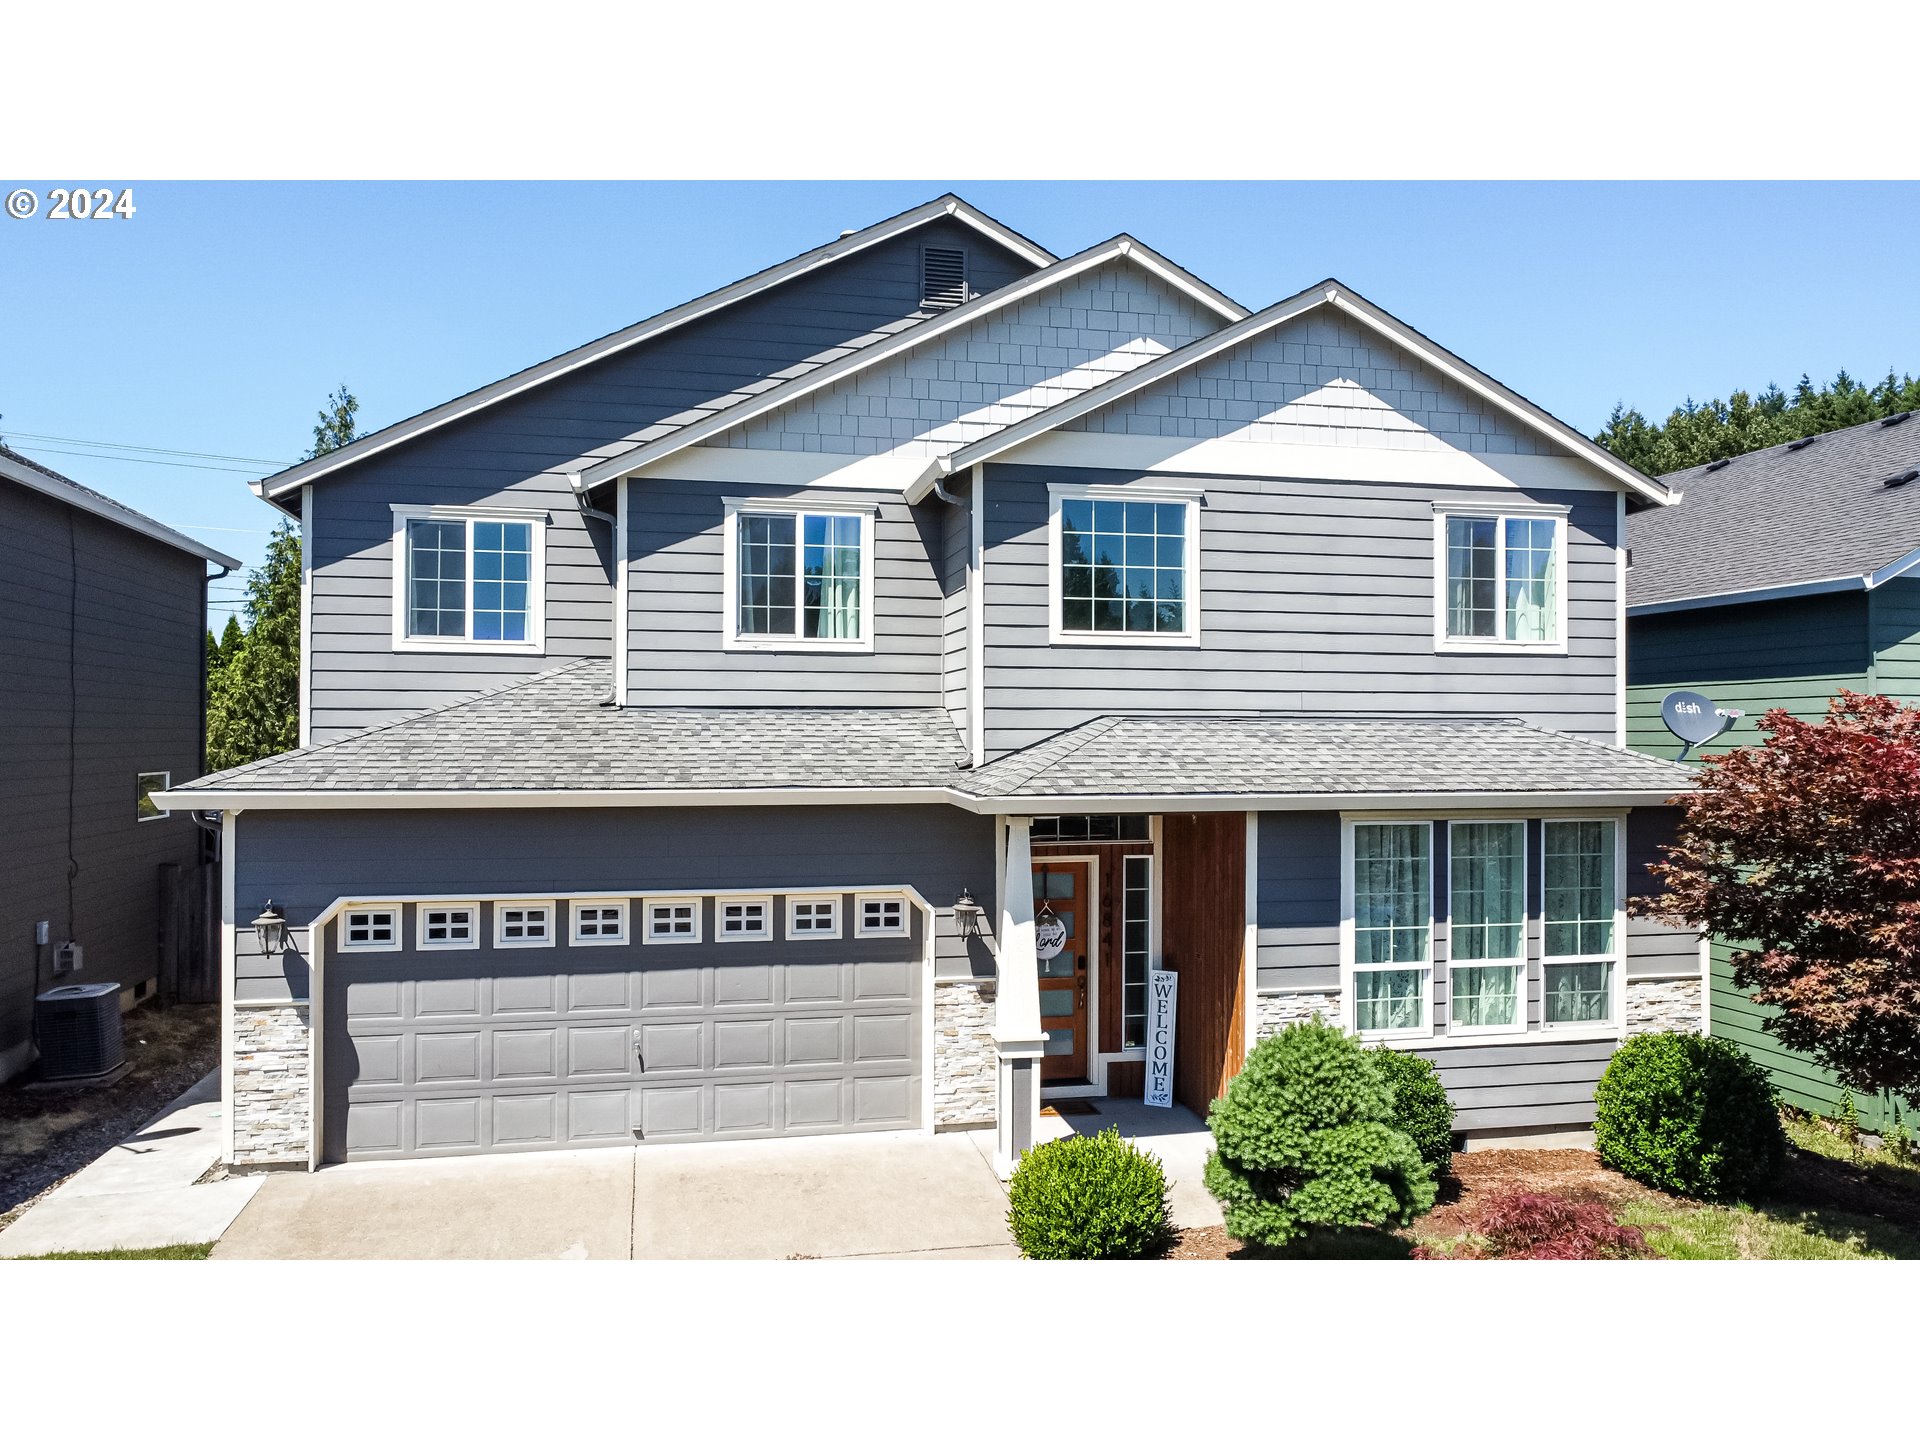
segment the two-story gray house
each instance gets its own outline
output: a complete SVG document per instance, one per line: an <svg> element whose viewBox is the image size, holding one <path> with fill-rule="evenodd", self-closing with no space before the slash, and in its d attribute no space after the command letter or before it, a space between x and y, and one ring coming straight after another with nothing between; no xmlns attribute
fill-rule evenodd
<svg viewBox="0 0 1920 1440"><path fill-rule="evenodd" d="M153 801L157 792L200 775L203 767L208 564L230 570L240 562L0 445L0 809L7 819L0 835L0 1081L35 1062L35 995L59 985L117 982L123 1008L148 999L168 979L207 975L207 913L201 881L212 847L187 815L170 815ZM77 946L79 969L62 969L62 950Z"/></svg>
<svg viewBox="0 0 1920 1440"><path fill-rule="evenodd" d="M174 789L164 804L219 812L228 843L230 1149L237 1164L283 1163L994 1124L1003 1165L1029 1142L1043 1097L1141 1093L1152 972L1179 973L1174 1093L1202 1112L1262 1032L1313 1014L1438 1062L1470 1140L1565 1135L1590 1124L1594 1081L1629 1030L1698 1023L1698 940L1626 918L1683 771L1623 747L1623 521L1628 499L1665 505L1673 495L1440 346L1332 280L1254 313L1127 235L1062 259L948 195L260 482L259 494L303 523L308 555L302 750Z"/></svg>

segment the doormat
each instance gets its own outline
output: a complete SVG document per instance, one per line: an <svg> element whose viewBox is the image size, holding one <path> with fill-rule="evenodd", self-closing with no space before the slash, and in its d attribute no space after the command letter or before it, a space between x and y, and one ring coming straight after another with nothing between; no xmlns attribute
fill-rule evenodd
<svg viewBox="0 0 1920 1440"><path fill-rule="evenodd" d="M1089 1100L1078 1098L1064 1098L1045 1104L1041 1114L1059 1116L1077 1116L1099 1114L1097 1107Z"/></svg>

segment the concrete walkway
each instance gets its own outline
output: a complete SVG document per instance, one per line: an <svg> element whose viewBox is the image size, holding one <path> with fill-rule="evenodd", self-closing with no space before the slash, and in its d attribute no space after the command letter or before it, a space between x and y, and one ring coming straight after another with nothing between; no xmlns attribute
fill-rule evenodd
<svg viewBox="0 0 1920 1440"><path fill-rule="evenodd" d="M220 1084L218 1071L203 1078L137 1132L47 1194L0 1234L0 1258L19 1258L78 1251L143 1249L217 1241L261 1186L259 1178L232 1177L205 1185L194 1183L220 1159Z"/></svg>
<svg viewBox="0 0 1920 1440"><path fill-rule="evenodd" d="M787 1259L997 1259L1017 1256L1005 1226L1006 1191L992 1171L993 1133L989 1130L932 1135L907 1133L367 1163L272 1175L216 1247L215 1259ZM1161 1157L1171 1182L1174 1223L1183 1226L1219 1224L1221 1215L1199 1178L1212 1137L1190 1112L1149 1110L1137 1101L1098 1100L1096 1116L1043 1117L1043 1138L1112 1125Z"/></svg>

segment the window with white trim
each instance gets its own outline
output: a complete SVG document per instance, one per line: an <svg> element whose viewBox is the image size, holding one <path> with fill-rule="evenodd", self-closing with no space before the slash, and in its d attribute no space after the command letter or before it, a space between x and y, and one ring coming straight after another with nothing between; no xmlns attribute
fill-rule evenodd
<svg viewBox="0 0 1920 1440"><path fill-rule="evenodd" d="M716 940L722 942L762 941L771 939L771 898L737 899L724 898L716 901Z"/></svg>
<svg viewBox="0 0 1920 1440"><path fill-rule="evenodd" d="M700 940L700 901L695 898L647 901L644 943L651 944L696 943Z"/></svg>
<svg viewBox="0 0 1920 1440"><path fill-rule="evenodd" d="M136 821L142 822L167 818L168 812L161 809L152 799L152 794L168 789L170 784L170 772L142 772L136 775Z"/></svg>
<svg viewBox="0 0 1920 1440"><path fill-rule="evenodd" d="M478 910L476 906L421 905L416 908L419 947L425 949L461 949L478 947Z"/></svg>
<svg viewBox="0 0 1920 1440"><path fill-rule="evenodd" d="M341 948L351 950L388 950L401 948L400 912L397 907L358 907L345 911Z"/></svg>
<svg viewBox="0 0 1920 1440"><path fill-rule="evenodd" d="M729 503L726 520L727 574L727 643L730 648L809 648L865 650L871 648L870 603L866 577L871 566L873 513L870 509L760 508Z"/></svg>
<svg viewBox="0 0 1920 1440"><path fill-rule="evenodd" d="M1438 517L1443 581L1440 602L1443 645L1452 648L1529 646L1555 649L1564 643L1562 629L1565 517L1558 513L1444 513Z"/></svg>
<svg viewBox="0 0 1920 1440"><path fill-rule="evenodd" d="M1617 821L1610 819L1544 820L1543 825L1543 1023L1548 1026L1607 1025L1615 1023L1614 998L1616 972L1619 961L1616 917L1620 901L1617 867Z"/></svg>
<svg viewBox="0 0 1920 1440"><path fill-rule="evenodd" d="M1198 497L1104 488L1057 486L1051 488L1052 615L1055 640L1096 639L1122 641L1194 639L1198 629Z"/></svg>
<svg viewBox="0 0 1920 1440"><path fill-rule="evenodd" d="M519 903L496 903L495 945L503 947L528 946L551 946L554 942L554 906L550 903L533 904Z"/></svg>
<svg viewBox="0 0 1920 1440"><path fill-rule="evenodd" d="M857 920L857 934L865 938L907 934L906 900L897 896L857 895L855 901Z"/></svg>
<svg viewBox="0 0 1920 1440"><path fill-rule="evenodd" d="M1526 1026L1526 822L1522 821L1455 821L1449 825L1449 868L1448 1029L1453 1032L1518 1031Z"/></svg>
<svg viewBox="0 0 1920 1440"><path fill-rule="evenodd" d="M572 943L577 945L622 944L627 943L627 922L628 906L625 901L571 902Z"/></svg>
<svg viewBox="0 0 1920 1440"><path fill-rule="evenodd" d="M1352 984L1354 1027L1363 1034L1431 1030L1429 1005L1432 962L1431 825L1424 822L1356 823L1352 828L1353 856L1352 888L1354 946Z"/></svg>
<svg viewBox="0 0 1920 1440"><path fill-rule="evenodd" d="M813 899L788 897L787 906L787 939L836 938L840 933L841 899L837 896Z"/></svg>
<svg viewBox="0 0 1920 1440"><path fill-rule="evenodd" d="M544 515L459 508L394 506L396 530L395 644L402 649L473 648L538 651L543 645Z"/></svg>

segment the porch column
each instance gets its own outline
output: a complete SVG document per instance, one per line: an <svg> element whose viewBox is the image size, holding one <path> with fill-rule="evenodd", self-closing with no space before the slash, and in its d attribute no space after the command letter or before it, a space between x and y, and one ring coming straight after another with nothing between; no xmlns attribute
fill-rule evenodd
<svg viewBox="0 0 1920 1440"><path fill-rule="evenodd" d="M1039 1014L1037 959L1031 873L1030 819L1010 816L1006 823L1005 867L1001 887L996 1024L992 1036L997 1049L996 1171L1006 1179L1022 1153L1033 1145L1039 1114L1039 1063L1045 1041Z"/></svg>

